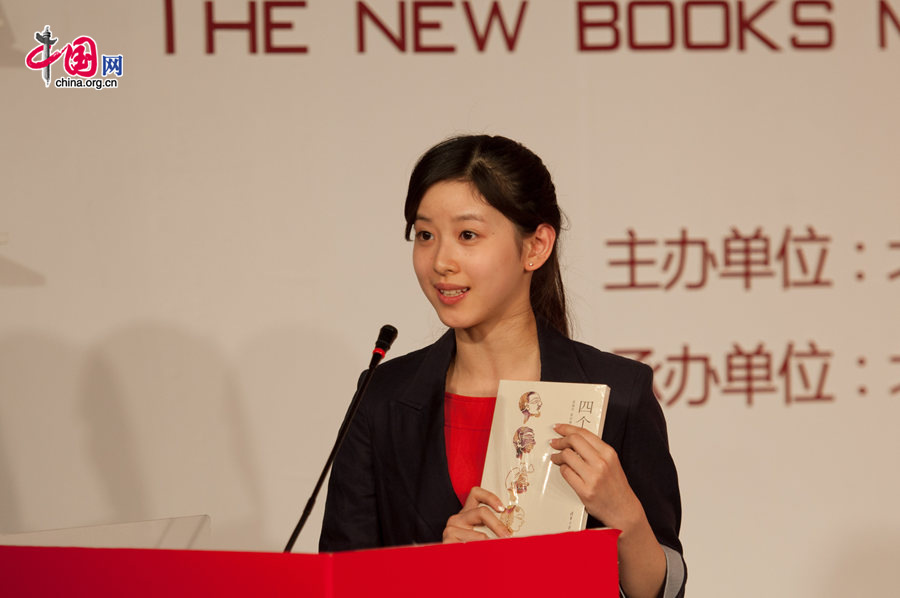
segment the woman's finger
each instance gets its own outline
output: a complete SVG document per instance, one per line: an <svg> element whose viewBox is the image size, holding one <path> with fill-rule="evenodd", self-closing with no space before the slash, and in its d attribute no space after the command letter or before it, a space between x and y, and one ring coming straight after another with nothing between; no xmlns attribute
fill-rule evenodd
<svg viewBox="0 0 900 598"><path fill-rule="evenodd" d="M571 434L568 436L560 438L552 439L550 443L551 447L560 451L569 450L573 451L586 463L592 467L601 466L603 461L603 457L593 444L583 437L577 434ZM576 465L572 463L573 467Z"/></svg>
<svg viewBox="0 0 900 598"><path fill-rule="evenodd" d="M462 510L465 511L476 508L480 505L486 505L492 508L498 512L504 511L504 505L496 495L489 491L475 485L470 491Z"/></svg>
<svg viewBox="0 0 900 598"><path fill-rule="evenodd" d="M508 529L497 517L497 513L502 513L505 509L504 505L496 495L480 487L475 486L470 491L461 511L448 519L442 538L445 543L474 541L488 539L488 535L473 528L477 526L484 526L491 530L497 537L507 537L511 535Z"/></svg>
<svg viewBox="0 0 900 598"><path fill-rule="evenodd" d="M559 466L567 466L571 471L575 475L582 479L586 478L590 475L591 469L591 465L586 462L582 456L581 456L571 448L565 448L558 453L552 454L550 458L553 463Z"/></svg>
<svg viewBox="0 0 900 598"><path fill-rule="evenodd" d="M599 436L583 428L569 424L556 424L553 430L564 437L578 437L583 439L591 445L597 452L603 452L605 447L609 447Z"/></svg>
<svg viewBox="0 0 900 598"><path fill-rule="evenodd" d="M577 474L572 467L565 463L560 464L560 473L563 478L572 488L583 502L588 489L583 478Z"/></svg>
<svg viewBox="0 0 900 598"><path fill-rule="evenodd" d="M590 464L597 467L614 466L618 463L618 456L615 450L595 434L577 427L564 424L560 424L554 427L567 433L564 437L551 440L551 446L560 450L570 447Z"/></svg>
<svg viewBox="0 0 900 598"><path fill-rule="evenodd" d="M477 526L484 526L491 530L497 537L507 537L511 535L508 529L491 509L483 505L476 508L465 510L449 518L444 533L445 542L449 534L458 541L465 541L481 539L487 539L488 535L473 529ZM459 530L465 530L475 533L469 534Z"/></svg>

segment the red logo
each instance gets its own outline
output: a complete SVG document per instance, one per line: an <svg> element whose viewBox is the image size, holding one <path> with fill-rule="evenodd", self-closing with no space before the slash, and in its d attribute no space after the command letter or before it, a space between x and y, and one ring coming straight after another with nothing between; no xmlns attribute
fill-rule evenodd
<svg viewBox="0 0 900 598"><path fill-rule="evenodd" d="M33 70L42 70L45 86L50 86L50 66L62 57L65 71L71 76L77 76L87 78L95 76L98 70L98 61L97 46L95 40L89 36L80 36L57 51L51 51L53 45L59 41L54 39L48 24L42 32L35 32L35 38L40 44L30 51L26 57L26 65Z"/></svg>

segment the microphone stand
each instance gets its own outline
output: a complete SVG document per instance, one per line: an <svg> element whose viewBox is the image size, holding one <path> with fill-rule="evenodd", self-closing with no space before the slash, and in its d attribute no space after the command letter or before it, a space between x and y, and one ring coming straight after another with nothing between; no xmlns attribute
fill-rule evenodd
<svg viewBox="0 0 900 598"><path fill-rule="evenodd" d="M349 430L350 425L377 366L383 358L397 336L397 330L393 326L385 325L381 329L368 369L362 382L353 396L335 442L316 484L312 494L307 502L300 519L296 525L284 549L283 553L290 553L299 534L313 510L316 498L332 465L338 451Z"/></svg>

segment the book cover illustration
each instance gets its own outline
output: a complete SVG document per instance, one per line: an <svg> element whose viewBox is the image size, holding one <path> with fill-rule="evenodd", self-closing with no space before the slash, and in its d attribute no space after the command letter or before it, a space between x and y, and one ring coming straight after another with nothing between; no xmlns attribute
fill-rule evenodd
<svg viewBox="0 0 900 598"><path fill-rule="evenodd" d="M583 530L586 526L587 515L578 496L561 475L558 467L551 462L550 457L555 451L549 444L550 439L560 437L551 427L558 423L569 423L601 435L610 389L607 385L502 380L499 386L481 486L497 495L507 507L498 516L514 536L523 536ZM496 536L485 527L477 527L491 538Z"/></svg>

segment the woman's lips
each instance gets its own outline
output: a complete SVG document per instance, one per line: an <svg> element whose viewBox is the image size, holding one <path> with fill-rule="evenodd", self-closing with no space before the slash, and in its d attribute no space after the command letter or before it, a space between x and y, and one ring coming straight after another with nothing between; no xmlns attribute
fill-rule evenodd
<svg viewBox="0 0 900 598"><path fill-rule="evenodd" d="M459 302L466 296L469 290L469 287L455 287L437 286L436 288L438 292L438 297L441 302L446 305L451 305Z"/></svg>

